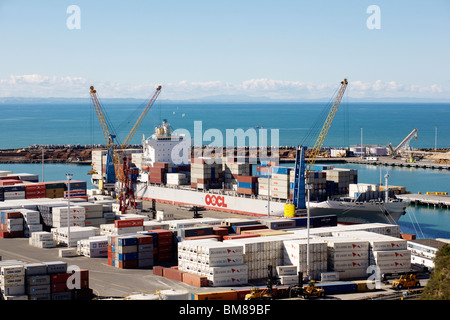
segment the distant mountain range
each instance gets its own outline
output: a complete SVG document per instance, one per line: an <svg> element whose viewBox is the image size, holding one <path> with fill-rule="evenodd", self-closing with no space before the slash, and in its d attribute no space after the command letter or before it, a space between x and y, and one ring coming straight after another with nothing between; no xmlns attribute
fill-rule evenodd
<svg viewBox="0 0 450 320"><path fill-rule="evenodd" d="M209 96L180 100L161 99L159 101L167 103L287 103L328 102L331 100L325 98L311 99L277 99L260 96L259 97L243 95L215 95L213 96ZM90 103L90 98L73 98L51 97L47 98L35 97L0 97L0 104L81 104ZM370 102L377 103L389 102L392 103L450 103L450 100L422 98L411 98L407 97L399 98L354 98L348 97L346 102L353 103L361 102L370 103ZM118 104L123 103L141 103L147 99L129 98L102 98L101 102L114 103Z"/></svg>

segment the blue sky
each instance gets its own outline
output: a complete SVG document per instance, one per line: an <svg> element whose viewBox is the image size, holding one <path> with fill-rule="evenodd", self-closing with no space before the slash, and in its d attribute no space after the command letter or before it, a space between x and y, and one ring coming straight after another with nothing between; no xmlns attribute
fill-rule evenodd
<svg viewBox="0 0 450 320"><path fill-rule="evenodd" d="M273 99L303 99L329 97L344 77L350 79L349 95L356 98L413 97L450 100L450 2L445 0L418 1L346 0L301 1L297 0L184 1L178 0L150 1L122 1L0 0L0 62L0 96L87 97L89 85L94 84L103 97L149 97L158 83L163 85L163 99L185 99L213 95L238 95L263 96ZM66 12L68 5L77 5L80 9L80 30L68 30L66 22L70 15ZM366 22L370 15L366 11L371 4L380 7L381 28L377 30L367 28Z"/></svg>

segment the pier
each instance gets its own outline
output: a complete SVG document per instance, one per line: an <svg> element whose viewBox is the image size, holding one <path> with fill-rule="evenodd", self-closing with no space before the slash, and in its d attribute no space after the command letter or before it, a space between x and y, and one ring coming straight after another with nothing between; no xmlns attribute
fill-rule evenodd
<svg viewBox="0 0 450 320"><path fill-rule="evenodd" d="M443 195L421 194L399 194L401 195L396 195L397 198L402 199L407 199L411 201L411 204L418 205L428 206L432 206L442 208L450 208L450 195Z"/></svg>

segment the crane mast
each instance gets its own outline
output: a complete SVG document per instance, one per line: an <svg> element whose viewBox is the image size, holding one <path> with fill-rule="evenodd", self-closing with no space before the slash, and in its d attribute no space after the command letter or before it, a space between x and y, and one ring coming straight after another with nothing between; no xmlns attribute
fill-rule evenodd
<svg viewBox="0 0 450 320"><path fill-rule="evenodd" d="M158 86L155 92L138 119L132 128L124 141L120 146L116 146L114 142L117 136L110 132L110 126L112 129L112 125L108 122L100 102L97 96L96 91L92 85L90 88L90 95L107 145L108 155L108 163L110 160L113 164L114 170L114 181L108 181L109 177L107 173L107 182L119 182L119 185L115 185L119 192L120 211L125 214L128 208L136 209L132 177L136 175L135 168L131 168L131 159L125 157L119 153L118 149L122 150L126 149L143 120L153 105L160 93L162 87ZM107 166L107 171L109 170Z"/></svg>
<svg viewBox="0 0 450 320"><path fill-rule="evenodd" d="M341 81L341 85L340 88L317 139L313 148L308 158L308 164L305 168L305 151L306 149L303 145L296 149L296 158L294 170L295 175L294 188L293 203L297 209L303 209L306 207L305 194L305 179L311 171L315 163L319 153L320 152L327 134L331 126L334 117L337 111L348 84L347 78Z"/></svg>
<svg viewBox="0 0 450 320"><path fill-rule="evenodd" d="M309 157L307 168L306 167L307 172L310 172L315 163L320 152L327 134L330 128L335 115L338 109L340 103L347 87L348 83L347 79L344 79L341 83L341 85L337 95L321 130L313 148L309 155L308 159Z"/></svg>

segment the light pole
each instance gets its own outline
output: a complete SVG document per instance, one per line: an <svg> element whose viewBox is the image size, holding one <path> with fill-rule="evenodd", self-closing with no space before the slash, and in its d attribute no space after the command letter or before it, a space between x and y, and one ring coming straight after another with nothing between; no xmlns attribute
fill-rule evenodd
<svg viewBox="0 0 450 320"><path fill-rule="evenodd" d="M68 215L67 213L68 220L68 245L69 249L71 247L70 240L70 218L71 214L70 209L70 182L73 175L73 174L68 173L67 172L66 177L68 181L67 185L68 187Z"/></svg>
<svg viewBox="0 0 450 320"><path fill-rule="evenodd" d="M361 127L361 159L363 159L363 127Z"/></svg>
<svg viewBox="0 0 450 320"><path fill-rule="evenodd" d="M437 150L437 126L435 126L435 153Z"/></svg>
<svg viewBox="0 0 450 320"><path fill-rule="evenodd" d="M305 187L307 191L307 258L306 275L308 282L310 278L310 206L309 208L310 200L310 190L312 189L312 185L308 183Z"/></svg>

